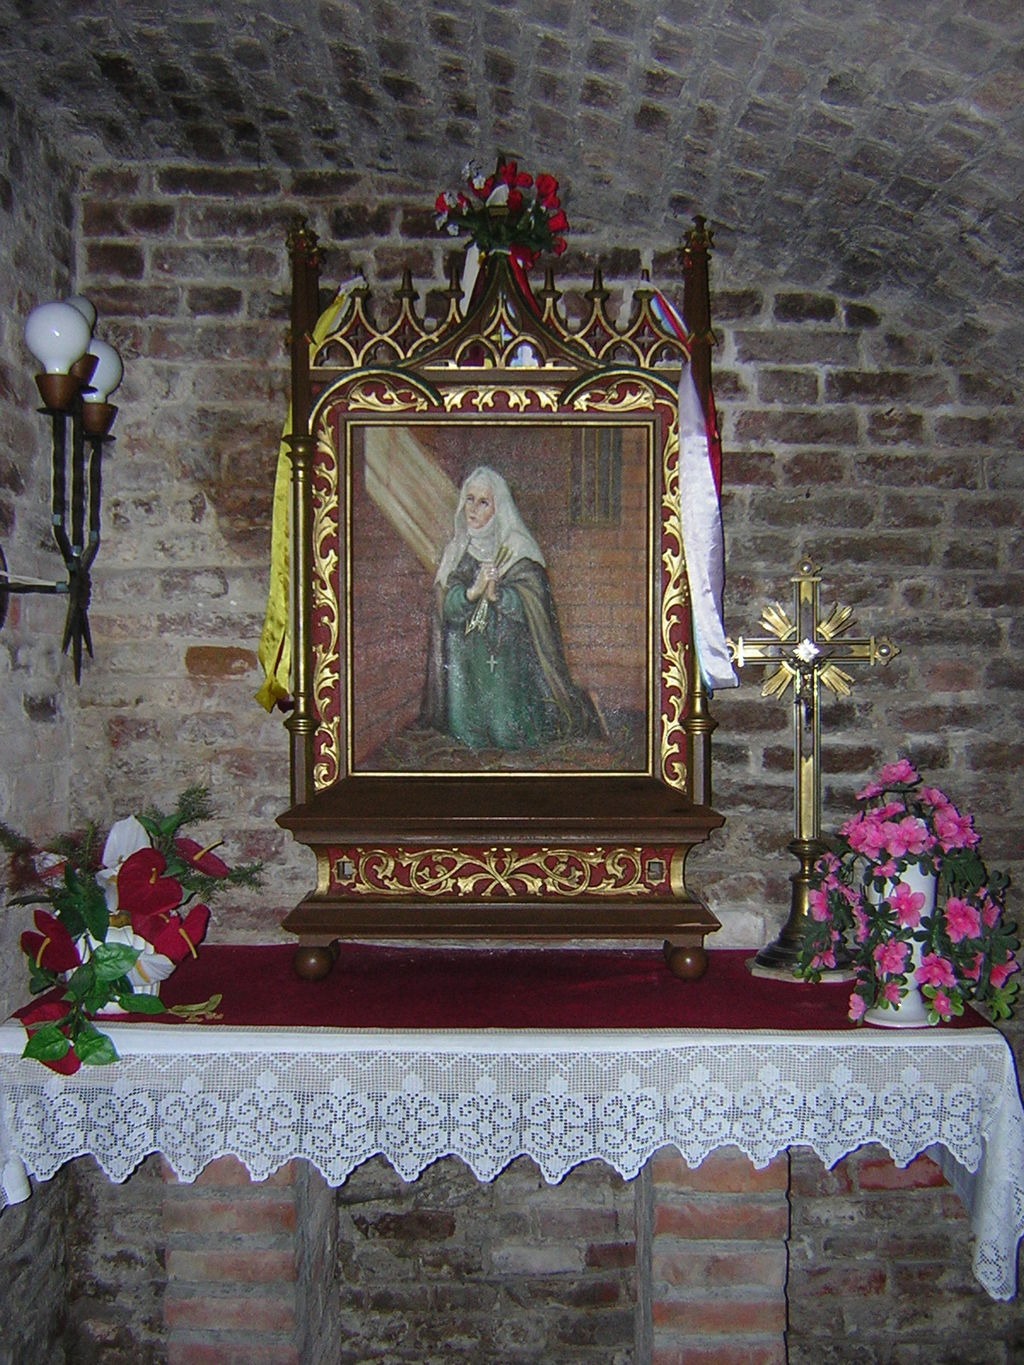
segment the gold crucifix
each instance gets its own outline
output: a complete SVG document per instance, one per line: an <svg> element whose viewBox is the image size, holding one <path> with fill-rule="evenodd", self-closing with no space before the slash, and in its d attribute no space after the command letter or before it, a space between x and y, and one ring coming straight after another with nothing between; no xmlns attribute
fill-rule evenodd
<svg viewBox="0 0 1024 1365"><path fill-rule="evenodd" d="M887 664L900 650L886 637L849 638L844 634L854 623L853 608L834 604L826 616L819 617L820 567L804 558L791 580L795 590L792 616L777 602L763 609L760 623L769 634L762 637L744 637L728 642L732 659L738 668L753 663L775 666L762 683L762 696L782 697L793 686L794 802L794 836L788 847L800 863L800 871L791 877L793 890L790 915L777 940L759 951L751 968L757 974L792 976L795 970L807 920L809 884L814 863L825 849L821 836L820 690L823 686L839 696L850 695L854 679L839 665L851 663Z"/></svg>

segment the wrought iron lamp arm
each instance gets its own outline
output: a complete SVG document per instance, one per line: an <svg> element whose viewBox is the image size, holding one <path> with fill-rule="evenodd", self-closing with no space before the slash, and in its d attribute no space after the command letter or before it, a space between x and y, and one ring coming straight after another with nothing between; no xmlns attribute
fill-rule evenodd
<svg viewBox="0 0 1024 1365"><path fill-rule="evenodd" d="M69 596L61 647L63 652L71 651L76 683L81 681L83 647L91 657L93 652L88 613L91 596L91 568L100 547L101 474L103 445L111 438L105 433L86 430L93 414L86 414L81 394L76 394L67 409L44 406L40 411L50 418L52 429L51 530L67 574L66 581L49 581L10 574L5 556L0 549L0 629L6 621L10 595L31 593Z"/></svg>

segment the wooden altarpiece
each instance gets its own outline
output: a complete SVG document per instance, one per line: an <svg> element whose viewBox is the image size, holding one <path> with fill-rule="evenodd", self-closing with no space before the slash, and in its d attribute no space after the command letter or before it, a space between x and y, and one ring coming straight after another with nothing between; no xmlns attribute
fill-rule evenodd
<svg viewBox="0 0 1024 1365"><path fill-rule="evenodd" d="M378 321L367 288L355 289L334 323L318 322L319 260L315 236L302 224L292 232L292 577L293 707L289 717L293 804L279 822L317 855L317 884L283 922L300 939L295 970L311 979L329 971L340 940L544 941L656 940L678 976L697 976L705 969L704 937L720 923L685 883L686 854L724 821L711 807L711 718L694 657L679 504L679 367L689 363L706 405L710 386L709 235L698 218L683 245L685 343L659 323L648 288L637 290L628 324L613 323L601 279L574 301L557 293L551 269L536 293L506 253L487 254L466 305L455 264L439 322L422 317L407 273L386 323ZM478 465L500 471L544 561L573 687L591 719L586 733L561 733L525 749L456 738L424 703L429 667L448 685L447 661L428 661L444 586L438 581L464 478Z"/></svg>

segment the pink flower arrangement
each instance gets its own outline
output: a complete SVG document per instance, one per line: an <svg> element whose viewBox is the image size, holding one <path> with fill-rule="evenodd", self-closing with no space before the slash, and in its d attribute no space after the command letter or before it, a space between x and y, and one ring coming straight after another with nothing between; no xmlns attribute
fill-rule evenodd
<svg viewBox="0 0 1024 1365"><path fill-rule="evenodd" d="M869 1009L896 1007L912 986L919 988L927 1003L927 1020L933 1024L961 1014L967 1000L983 1002L996 1020L1009 1018L1019 986L1016 929L1003 918L1008 879L1003 873L988 870L978 851L980 840L971 815L961 813L943 791L925 785L913 764L904 757L884 769L856 795L863 808L842 826L832 848L818 860L808 895L808 917L797 971L808 980L820 980L823 970L849 960L858 975L848 1015L859 1023ZM926 896L903 878L911 867L938 879L934 913L926 914Z"/></svg>
<svg viewBox="0 0 1024 1365"><path fill-rule="evenodd" d="M515 251L521 264L528 269L545 249L557 255L566 251L565 235L570 226L560 202L558 181L551 175L543 172L535 177L520 169L517 161L500 158L494 174L485 176L477 163L470 162L463 170L465 188L454 191L441 191L435 202L436 227L452 236L464 235L482 251L498 248Z"/></svg>
<svg viewBox="0 0 1024 1365"><path fill-rule="evenodd" d="M227 884L259 885L260 865L250 864L232 870L213 851L180 833L184 825L213 815L205 788L195 786L183 792L170 815L152 811L115 822L101 847L95 825L82 835L63 838L47 851L0 825L0 844L10 853L9 884L17 893L7 903L44 905L33 913L35 929L22 932L20 945L28 961L30 991L40 998L19 1013L30 1037L24 1053L65 1075L85 1064L103 1064L118 1058L112 1043L91 1021L109 1011L156 1014L165 1010L158 997L159 984L187 957L196 955L211 916L207 903Z"/></svg>

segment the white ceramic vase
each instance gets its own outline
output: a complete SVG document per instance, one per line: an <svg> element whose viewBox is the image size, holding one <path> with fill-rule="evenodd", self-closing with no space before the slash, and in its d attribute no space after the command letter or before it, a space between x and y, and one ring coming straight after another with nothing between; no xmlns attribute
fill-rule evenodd
<svg viewBox="0 0 1024 1365"><path fill-rule="evenodd" d="M930 1026L927 1014L927 1004L914 978L921 959L921 944L912 940L907 974L909 983L906 992L897 1005L876 1006L865 1011L864 1020L869 1024L891 1028L918 1028ZM867 898L876 902L888 898L889 890L901 882L909 886L913 892L923 893L925 898L921 911L921 924L925 925L935 910L937 874L924 872L918 864L912 864L898 877L892 880L881 895L869 888Z"/></svg>
<svg viewBox="0 0 1024 1365"><path fill-rule="evenodd" d="M119 943L137 949L140 954L135 964L127 974L128 979L134 993L140 995L159 996L161 982L175 970L176 964L164 955L154 952L147 940L136 934L128 926L108 928L106 943ZM89 935L77 941L78 950L83 962L87 961L98 942ZM122 1015L127 1013L118 1002L112 1001L102 1007L101 1016L111 1016Z"/></svg>

